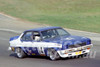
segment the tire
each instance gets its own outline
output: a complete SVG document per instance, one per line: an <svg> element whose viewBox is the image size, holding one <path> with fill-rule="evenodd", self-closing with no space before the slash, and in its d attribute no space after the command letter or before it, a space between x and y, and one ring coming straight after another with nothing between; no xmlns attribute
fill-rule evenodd
<svg viewBox="0 0 100 67"><path fill-rule="evenodd" d="M18 58L25 58L26 56L26 55L21 48L16 48L16 51L15 52Z"/></svg>
<svg viewBox="0 0 100 67"><path fill-rule="evenodd" d="M84 56L82 57L88 57L90 55L87 53L82 55Z"/></svg>
<svg viewBox="0 0 100 67"><path fill-rule="evenodd" d="M90 55L87 53L83 54L82 53L81 58L89 57L88 56Z"/></svg>
<svg viewBox="0 0 100 67"><path fill-rule="evenodd" d="M56 50L52 49L49 49L48 51L48 55L51 61L52 60L53 61L59 59L60 57Z"/></svg>

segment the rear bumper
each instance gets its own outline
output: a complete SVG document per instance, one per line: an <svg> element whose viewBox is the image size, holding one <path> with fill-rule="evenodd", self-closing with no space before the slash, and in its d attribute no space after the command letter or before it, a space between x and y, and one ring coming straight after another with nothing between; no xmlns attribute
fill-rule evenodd
<svg viewBox="0 0 100 67"><path fill-rule="evenodd" d="M57 51L59 55L63 58L74 56L77 56L83 54L90 53L90 51L93 46L93 44L89 44L91 45L88 45L76 48L71 48L75 50L74 51L68 52L67 51L71 49L61 50ZM87 48L90 47L90 49Z"/></svg>

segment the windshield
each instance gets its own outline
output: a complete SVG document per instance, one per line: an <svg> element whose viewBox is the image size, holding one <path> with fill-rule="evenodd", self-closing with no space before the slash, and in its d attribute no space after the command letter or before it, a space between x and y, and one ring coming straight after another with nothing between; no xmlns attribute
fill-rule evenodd
<svg viewBox="0 0 100 67"><path fill-rule="evenodd" d="M69 36L70 34L68 32L61 28L57 29L53 29L40 32L42 33L42 37L43 39L54 38L58 36Z"/></svg>

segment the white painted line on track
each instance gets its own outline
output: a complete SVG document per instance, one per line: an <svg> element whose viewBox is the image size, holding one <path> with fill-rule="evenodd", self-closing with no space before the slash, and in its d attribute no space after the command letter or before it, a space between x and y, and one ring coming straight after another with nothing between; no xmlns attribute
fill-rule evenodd
<svg viewBox="0 0 100 67"><path fill-rule="evenodd" d="M6 31L16 33L21 33L21 31L17 31L9 29L0 29L2 31Z"/></svg>
<svg viewBox="0 0 100 67"><path fill-rule="evenodd" d="M89 37L93 40L96 41L100 41L100 37Z"/></svg>
<svg viewBox="0 0 100 67"><path fill-rule="evenodd" d="M23 32L22 31L18 31L9 29L0 29L2 31L6 31L15 33L19 34ZM100 41L100 37L88 37L95 41ZM4 40L5 40L5 39L4 38Z"/></svg>

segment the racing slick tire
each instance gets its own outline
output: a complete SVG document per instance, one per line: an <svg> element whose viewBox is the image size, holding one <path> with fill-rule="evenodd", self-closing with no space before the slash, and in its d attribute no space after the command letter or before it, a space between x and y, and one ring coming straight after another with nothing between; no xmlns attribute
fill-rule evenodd
<svg viewBox="0 0 100 67"><path fill-rule="evenodd" d="M51 61L52 60L53 61L59 59L60 57L56 50L52 49L49 49L48 51L48 55Z"/></svg>
<svg viewBox="0 0 100 67"><path fill-rule="evenodd" d="M15 52L18 58L25 58L26 56L26 55L21 48L16 48L16 51Z"/></svg>

